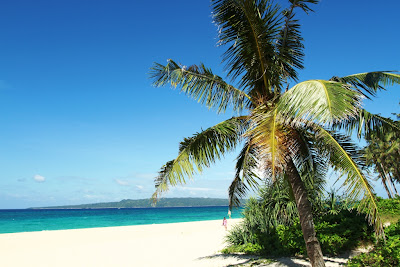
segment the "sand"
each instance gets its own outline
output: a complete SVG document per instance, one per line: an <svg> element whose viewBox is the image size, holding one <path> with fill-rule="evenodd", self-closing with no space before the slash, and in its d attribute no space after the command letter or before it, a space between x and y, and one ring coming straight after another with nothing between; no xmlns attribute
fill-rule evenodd
<svg viewBox="0 0 400 267"><path fill-rule="evenodd" d="M241 261L233 257L218 257L218 253L224 246L223 240L226 233L221 220L217 221L208 221L132 226L98 228L67 230L18 233L8 234L0 234L0 266L86 266L175 266L224 266ZM229 228L240 219L232 219L227 222Z"/></svg>
<svg viewBox="0 0 400 267"><path fill-rule="evenodd" d="M224 255L219 252L225 247L224 238L226 232L222 224L222 220L208 221L132 226L99 228L19 233L7 234L0 234L0 266L9 267L17 266L42 267L61 267L65 266L82 267L122 266L167 267L195 267L202 266L207 267L240 266L244 263L251 263L254 257L242 255ZM286 266L310 266L309 261L293 258L282 258L271 264L262 264L257 266L281 267ZM325 258L327 266L341 266L348 260L344 258ZM241 220L231 218L228 222L228 229Z"/></svg>

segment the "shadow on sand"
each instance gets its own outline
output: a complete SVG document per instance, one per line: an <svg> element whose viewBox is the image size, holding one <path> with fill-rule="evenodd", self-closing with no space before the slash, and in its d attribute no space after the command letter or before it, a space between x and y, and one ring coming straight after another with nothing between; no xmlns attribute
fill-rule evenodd
<svg viewBox="0 0 400 267"><path fill-rule="evenodd" d="M227 266L233 267L234 266L243 266L249 263L259 259L259 257L250 255L234 254L216 254L208 256L195 259L200 261L203 260L219 260L234 261L239 263L226 265Z"/></svg>
<svg viewBox="0 0 400 267"><path fill-rule="evenodd" d="M266 259L261 257L248 255L236 254L216 254L208 256L198 258L197 261L206 260L218 260L222 261L231 262L231 263L223 266L230 267L253 266L264 267L262 266L277 267L308 267L312 265L306 260L301 258L289 257L274 258ZM347 255L339 255L342 257L332 258L328 257L324 257L325 262L327 266L344 266L348 259Z"/></svg>

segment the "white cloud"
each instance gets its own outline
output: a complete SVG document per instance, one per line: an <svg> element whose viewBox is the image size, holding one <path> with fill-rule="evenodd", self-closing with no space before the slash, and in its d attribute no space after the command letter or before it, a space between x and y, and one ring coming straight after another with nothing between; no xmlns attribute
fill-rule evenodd
<svg viewBox="0 0 400 267"><path fill-rule="evenodd" d="M34 175L33 179L37 182L44 182L46 180L45 177L44 177L40 175L36 174L37 175Z"/></svg>
<svg viewBox="0 0 400 267"><path fill-rule="evenodd" d="M144 187L140 185L136 185L137 188L141 190L143 190Z"/></svg>
<svg viewBox="0 0 400 267"><path fill-rule="evenodd" d="M129 182L125 180L118 179L114 179L114 181L118 184L122 186L129 186Z"/></svg>

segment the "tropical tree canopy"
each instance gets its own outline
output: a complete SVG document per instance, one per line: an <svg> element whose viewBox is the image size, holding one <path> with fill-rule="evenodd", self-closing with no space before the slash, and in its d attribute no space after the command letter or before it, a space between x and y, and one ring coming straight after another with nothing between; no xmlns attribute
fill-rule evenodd
<svg viewBox="0 0 400 267"><path fill-rule="evenodd" d="M384 134L379 134L379 131L375 133L373 132L366 138L367 144L363 151L365 157L366 165L374 168L375 172L379 174L379 178L384 186L389 198L395 195L398 195L397 189L395 183L400 181L400 133L397 131L391 131Z"/></svg>
<svg viewBox="0 0 400 267"><path fill-rule="evenodd" d="M374 97L378 91L387 86L400 83L400 76L397 72L381 71L355 74L343 77L334 76L328 80L320 79L298 82L298 70L303 69L304 47L299 23L295 16L297 11L312 12L311 5L319 2L315 0L289 0L286 8L267 0L212 0L213 18L219 29L219 45L227 48L221 57L226 71L226 79L214 74L211 69L202 64L188 66L171 60L165 65L155 63L151 69L150 75L154 86L170 85L219 113L232 108L238 115L182 140L178 156L165 164L155 180L156 190L152 198L156 199L171 186L183 184L229 152L236 151L241 146L236 165L236 173L229 188L230 206L237 205L249 189L257 189L260 181L269 180L273 182L285 179L291 185L290 189L295 198L306 243L313 247L318 242L313 234L312 213L304 185L308 180L323 178L328 165L340 174L348 195L361 202L360 209L367 209L370 222L374 222L378 233L382 231L373 191L368 176L362 172L365 163L359 150L349 136L354 133L369 135L373 126L383 132L398 125L390 120L370 113L362 108L362 98ZM307 246L309 256L315 266L314 258L323 258L312 254L314 250ZM298 83L291 87L290 83Z"/></svg>

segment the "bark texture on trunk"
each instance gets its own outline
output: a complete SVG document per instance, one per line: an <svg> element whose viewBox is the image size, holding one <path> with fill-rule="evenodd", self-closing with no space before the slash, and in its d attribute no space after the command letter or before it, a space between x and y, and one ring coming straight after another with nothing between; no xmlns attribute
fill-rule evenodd
<svg viewBox="0 0 400 267"><path fill-rule="evenodd" d="M325 266L325 264L320 244L316 236L313 220L311 205L307 197L307 193L303 183L299 174L292 160L289 160L287 167L287 171L288 179L293 191L299 215L302 230L304 239L306 244L307 253L311 263L313 267L320 267Z"/></svg>

